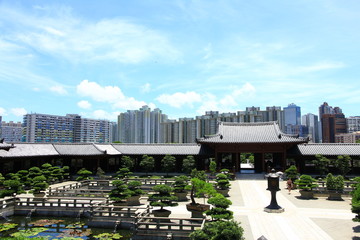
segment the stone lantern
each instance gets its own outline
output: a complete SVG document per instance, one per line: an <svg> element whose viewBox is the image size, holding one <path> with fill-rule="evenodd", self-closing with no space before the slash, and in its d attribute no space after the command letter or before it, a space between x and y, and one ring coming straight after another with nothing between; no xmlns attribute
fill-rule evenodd
<svg viewBox="0 0 360 240"><path fill-rule="evenodd" d="M269 190L271 193L271 200L270 205L264 208L264 211L271 213L279 213L284 212L284 208L278 205L276 198L276 192L279 191L280 191L279 184L279 176L276 174L274 169L272 169L270 173L267 175L266 175L268 182L268 188L265 190Z"/></svg>

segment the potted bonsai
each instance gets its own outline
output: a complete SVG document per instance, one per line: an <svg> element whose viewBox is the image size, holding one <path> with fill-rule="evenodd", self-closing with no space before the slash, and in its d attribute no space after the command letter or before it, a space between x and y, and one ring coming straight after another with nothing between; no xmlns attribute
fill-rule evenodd
<svg viewBox="0 0 360 240"><path fill-rule="evenodd" d="M34 195L34 199L35 201L39 201L43 199L45 195L45 191L49 185L48 186L47 180L45 176L41 175L42 176L36 176L33 180L33 191L32 191Z"/></svg>
<svg viewBox="0 0 360 240"><path fill-rule="evenodd" d="M198 178L192 178L191 181L191 185L187 186L186 188L190 190L190 197L191 201L190 203L186 205L188 211L192 213L191 217L194 218L202 218L203 216L203 212L210 209L210 206L206 204L202 204L198 203L195 201L195 197L204 197L202 198L213 196L216 192L212 184Z"/></svg>
<svg viewBox="0 0 360 240"><path fill-rule="evenodd" d="M230 195L228 194L230 187L230 183L229 179L227 175L223 173L220 173L216 175L216 180L215 178L216 184L215 183L217 192L221 194L226 197Z"/></svg>
<svg viewBox="0 0 360 240"><path fill-rule="evenodd" d="M140 196L145 193L144 191L140 189L141 183L140 181L129 181L127 185L128 189L128 192L130 196L127 199L127 205L131 206L140 205Z"/></svg>
<svg viewBox="0 0 360 240"><path fill-rule="evenodd" d="M188 182L189 178L187 176L183 175L181 176L179 176L175 177L175 181L173 184L175 196L178 198L178 201L187 201L187 195L188 191L186 190L186 186L188 186Z"/></svg>
<svg viewBox="0 0 360 240"><path fill-rule="evenodd" d="M153 187L154 194L149 195L149 197L150 205L154 207L160 207L160 209L154 210L151 212L153 213L155 217L168 217L171 213L171 211L164 209L164 207L171 206L176 206L179 204L175 202L172 202L177 200L177 197L172 194L174 189L170 186L161 184L163 185L157 185Z"/></svg>
<svg viewBox="0 0 360 240"><path fill-rule="evenodd" d="M205 211L205 215L211 216L212 220L229 220L233 218L233 212L227 209L232 203L232 202L221 194L217 193L214 197L209 198L208 203L214 206L209 210Z"/></svg>
<svg viewBox="0 0 360 240"><path fill-rule="evenodd" d="M110 200L112 200L114 205L117 206L121 206L126 205L126 201L125 200L131 196L131 194L127 186L124 181L120 180L114 180L113 179L112 184L114 187L115 188L110 191L109 196Z"/></svg>
<svg viewBox="0 0 360 240"><path fill-rule="evenodd" d="M92 172L84 168L80 169L77 173L79 175L76 179L76 181L91 180L93 180L93 177L91 177L92 173Z"/></svg>
<svg viewBox="0 0 360 240"><path fill-rule="evenodd" d="M329 195L327 199L330 200L343 200L341 197L342 192L343 194L344 184L344 178L340 175L336 177L335 177L330 173L329 173L326 178L326 188L328 191Z"/></svg>
<svg viewBox="0 0 360 240"><path fill-rule="evenodd" d="M286 179L290 178L294 184L294 182L295 182L299 175L297 169L295 165L291 165L288 169L285 170Z"/></svg>
<svg viewBox="0 0 360 240"><path fill-rule="evenodd" d="M310 199L314 198L313 188L317 187L318 185L313 183L317 180L308 175L301 175L300 178L295 181L295 183L300 190L301 198L306 199Z"/></svg>

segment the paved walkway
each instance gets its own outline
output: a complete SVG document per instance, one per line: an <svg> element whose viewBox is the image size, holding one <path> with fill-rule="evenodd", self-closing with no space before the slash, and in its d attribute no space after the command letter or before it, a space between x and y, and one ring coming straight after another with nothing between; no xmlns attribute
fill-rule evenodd
<svg viewBox="0 0 360 240"><path fill-rule="evenodd" d="M245 239L247 240L260 238L262 236L269 240L291 239L292 240L306 240L355 239L360 240L360 225L350 220L355 216L351 211L351 203L350 198L344 198L344 201L329 201L324 198L320 198L312 200L304 200L296 198L300 195L297 190L293 191L289 194L285 188L286 182L280 182L281 191L277 192L277 203L286 210L282 213L270 213L264 212L264 208L270 204L271 194L266 190L268 182L261 177L260 179L241 179L232 182L232 188L230 192L230 198L233 203L230 210L234 211L234 219L240 222L245 231ZM186 203L181 203L178 207L172 208L172 213L171 217L190 217L190 213L184 208Z"/></svg>

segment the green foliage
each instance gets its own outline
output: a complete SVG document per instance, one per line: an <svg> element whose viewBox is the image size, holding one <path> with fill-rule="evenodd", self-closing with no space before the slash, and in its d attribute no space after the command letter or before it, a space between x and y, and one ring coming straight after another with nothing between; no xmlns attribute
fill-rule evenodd
<svg viewBox="0 0 360 240"><path fill-rule="evenodd" d="M20 230L19 231L12 234L11 235L11 236L16 237L32 237L38 235L38 234L47 230L49 229L47 228L30 228L32 229Z"/></svg>
<svg viewBox="0 0 360 240"><path fill-rule="evenodd" d="M31 167L29 170L29 176L30 178L34 178L34 177L42 175L42 172L40 168L38 167Z"/></svg>
<svg viewBox="0 0 360 240"><path fill-rule="evenodd" d="M123 236L117 233L100 233L102 234L95 235L94 238L102 240L120 239L123 237Z"/></svg>
<svg viewBox="0 0 360 240"><path fill-rule="evenodd" d="M200 171L196 169L193 169L191 172L190 176L192 177L190 178L197 178L204 181L206 180L207 176L204 170L200 170Z"/></svg>
<svg viewBox="0 0 360 240"><path fill-rule="evenodd" d="M328 173L328 171L330 160L325 157L321 155L318 154L314 156L316 159L311 162L314 164L315 168L319 173L322 177L323 176Z"/></svg>
<svg viewBox="0 0 360 240"><path fill-rule="evenodd" d="M241 163L247 163L248 161L246 160L250 160L249 161L249 163L254 164L254 157L253 153L241 153L240 155L240 159Z"/></svg>
<svg viewBox="0 0 360 240"><path fill-rule="evenodd" d="M131 157L127 156L122 156L121 161L121 168L125 168L132 169L134 166L134 161Z"/></svg>
<svg viewBox="0 0 360 240"><path fill-rule="evenodd" d="M93 175L92 174L92 172L84 168L80 169L77 173L77 175L78 175L80 176L75 179L78 181L87 180L91 180L94 178L89 176Z"/></svg>
<svg viewBox="0 0 360 240"><path fill-rule="evenodd" d="M10 194L8 195L11 195L13 193L19 194L24 192L22 183L18 180L13 180L9 179L11 180L5 180L4 183L4 187L8 189L6 190L9 190L8 194L9 192Z"/></svg>
<svg viewBox="0 0 360 240"><path fill-rule="evenodd" d="M3 185L3 183L5 179L5 178L0 172L0 189Z"/></svg>
<svg viewBox="0 0 360 240"><path fill-rule="evenodd" d="M346 155L341 155L336 157L338 158L333 160L333 164L337 169L340 174L341 175L345 177L348 172L350 172L351 169L350 164L351 160L350 156Z"/></svg>
<svg viewBox="0 0 360 240"><path fill-rule="evenodd" d="M162 158L161 163L163 171L167 173L168 176L168 173L173 171L175 170L176 162L176 158L170 155L165 155L163 159Z"/></svg>
<svg viewBox="0 0 360 240"><path fill-rule="evenodd" d="M335 177L330 173L329 173L326 178L326 189L328 190L332 190L340 192L342 192L344 188L344 178L340 175L336 177Z"/></svg>
<svg viewBox="0 0 360 240"><path fill-rule="evenodd" d="M129 181L127 185L128 185L128 190L131 196L137 196L141 195L145 193L144 191L140 189L141 185L142 185L140 181Z"/></svg>
<svg viewBox="0 0 360 240"><path fill-rule="evenodd" d="M299 189L306 190L306 191L310 191L314 188L318 186L319 185L313 183L317 180L308 175L301 175L300 178L295 181L295 183Z"/></svg>
<svg viewBox="0 0 360 240"><path fill-rule="evenodd" d="M12 229L18 226L18 224L14 223L2 223L4 224L0 224L0 232L7 231L10 229Z"/></svg>
<svg viewBox="0 0 360 240"><path fill-rule="evenodd" d="M287 178L291 178L293 181L298 178L299 175L297 169L295 165L291 165L288 169L285 170L285 173Z"/></svg>
<svg viewBox="0 0 360 240"><path fill-rule="evenodd" d="M97 175L99 179L103 179L105 175L105 171L103 171L101 167L98 167L96 172L96 176Z"/></svg>
<svg viewBox="0 0 360 240"><path fill-rule="evenodd" d="M207 182L198 178L192 178L191 181L191 185L187 186L186 188L187 190L191 190L190 195L191 200L191 204L197 204L195 200L195 196L198 197L210 197L215 195L216 193L216 191L211 183L207 183Z"/></svg>
<svg viewBox="0 0 360 240"><path fill-rule="evenodd" d="M175 202L172 202L178 200L176 199L178 198L171 193L175 190L173 188L167 185L157 185L153 187L153 191L157 193L149 195L149 197L150 205L153 206L161 207L161 210L163 210L163 207L170 206L176 206L179 204Z"/></svg>
<svg viewBox="0 0 360 240"><path fill-rule="evenodd" d="M16 175L18 180L22 183L24 187L29 188L30 188L32 184L32 180L33 179L29 178L29 171L25 170L20 170L14 175Z"/></svg>
<svg viewBox="0 0 360 240"><path fill-rule="evenodd" d="M188 156L184 159L183 160L182 167L182 171L187 174L191 172L191 171L195 166L195 160L193 156Z"/></svg>
<svg viewBox="0 0 360 240"><path fill-rule="evenodd" d="M216 171L217 165L215 161L213 160L211 160L209 164L209 170L212 176L213 175L214 175Z"/></svg>
<svg viewBox="0 0 360 240"><path fill-rule="evenodd" d="M351 193L352 195L352 204L351 211L356 214L358 214L352 220L356 222L360 222L360 183L359 183L355 186L355 190Z"/></svg>
<svg viewBox="0 0 360 240"><path fill-rule="evenodd" d="M153 170L155 166L155 162L154 158L147 155L143 155L142 158L141 162L139 164L142 169L148 174L148 172Z"/></svg>
<svg viewBox="0 0 360 240"><path fill-rule="evenodd" d="M223 173L220 173L216 175L216 184L217 188L222 189L222 190L229 189L230 185L230 183L229 179L227 175Z"/></svg>
<svg viewBox="0 0 360 240"><path fill-rule="evenodd" d="M63 179L68 179L70 175L70 167L68 166L63 166L61 169L63 175Z"/></svg>
<svg viewBox="0 0 360 240"><path fill-rule="evenodd" d="M33 187L34 191L32 192L37 193L39 193L41 191L47 190L46 189L49 185L48 186L47 180L45 176L41 175L42 176L36 176L33 180Z"/></svg>
<svg viewBox="0 0 360 240"><path fill-rule="evenodd" d="M110 194L109 192L109 197L112 201L119 202L128 198L132 195L131 194L128 188L128 184L127 186L124 181L120 180L114 180L113 179L112 184L115 188L111 190Z"/></svg>
<svg viewBox="0 0 360 240"><path fill-rule="evenodd" d="M232 220L230 221L223 221L219 220L221 221L214 221L205 223L203 229L194 231L194 232L190 234L190 239L193 240L244 240L243 235L244 231L243 229L238 222Z"/></svg>
<svg viewBox="0 0 360 240"><path fill-rule="evenodd" d="M130 172L129 168L119 168L119 169L116 173L115 178L119 179L123 179L128 177L128 176L132 174L132 172Z"/></svg>
<svg viewBox="0 0 360 240"><path fill-rule="evenodd" d="M175 180L173 184L174 190L174 191L179 193L184 192L185 192L186 185L187 187L188 185L189 178L187 176L183 175L179 176L178 176L173 179Z"/></svg>
<svg viewBox="0 0 360 240"><path fill-rule="evenodd" d="M211 216L213 220L229 220L233 218L233 212L229 210L227 210L232 203L232 202L221 194L217 194L213 197L209 198L208 203L214 206L209 210L205 211L205 214Z"/></svg>

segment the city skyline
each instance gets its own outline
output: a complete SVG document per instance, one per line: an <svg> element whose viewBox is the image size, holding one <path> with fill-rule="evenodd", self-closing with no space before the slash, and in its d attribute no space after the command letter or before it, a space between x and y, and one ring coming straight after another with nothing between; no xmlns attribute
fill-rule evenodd
<svg viewBox="0 0 360 240"><path fill-rule="evenodd" d="M172 119L203 115L207 111L232 112L243 111L247 107L255 106L263 109L267 106L280 106L282 109L292 102L301 107L302 116L308 113L318 114L318 107L324 102L341 108L346 117L360 115L356 107L360 99L360 87L357 56L360 48L357 26L360 2L350 0L345 7L339 0L327 0L316 2L301 1L284 3L280 1L250 3L246 1L157 1L146 2L140 1L120 2L112 0L102 3L95 1L58 1L44 2L35 0L14 2L6 0L0 2L0 109L4 121L21 121L24 113L43 113L57 115L72 113L88 118L115 121L120 113L147 105L152 109L159 108Z"/></svg>

